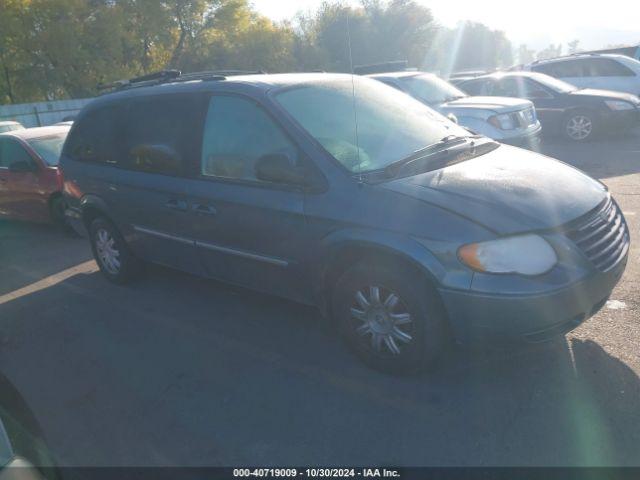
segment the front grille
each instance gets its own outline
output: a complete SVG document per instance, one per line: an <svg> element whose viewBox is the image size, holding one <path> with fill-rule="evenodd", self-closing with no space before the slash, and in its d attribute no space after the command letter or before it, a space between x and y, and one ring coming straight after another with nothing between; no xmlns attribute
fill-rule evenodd
<svg viewBox="0 0 640 480"><path fill-rule="evenodd" d="M579 247L586 256L600 271L605 272L611 270L628 252L630 241L627 225L620 210L614 201L610 197L604 205L594 213L588 214L586 220L565 233Z"/></svg>

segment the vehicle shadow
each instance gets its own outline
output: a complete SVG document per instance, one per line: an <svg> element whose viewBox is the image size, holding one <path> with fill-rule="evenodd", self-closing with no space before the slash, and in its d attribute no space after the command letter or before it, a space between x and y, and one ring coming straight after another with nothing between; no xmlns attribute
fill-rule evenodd
<svg viewBox="0 0 640 480"><path fill-rule="evenodd" d="M30 403L59 462L73 466L190 465L435 465L631 465L640 463L640 383L635 371L594 342L571 339L542 344L480 349L455 348L436 372L413 377L390 377L364 368L336 338L333 327L312 308L154 267L147 277L128 287L111 286L97 273L83 273L0 304L4 340L0 349L1 368Z"/></svg>
<svg viewBox="0 0 640 480"><path fill-rule="evenodd" d="M55 226L0 220L0 296L30 284L37 280L65 270L92 259L91 251L87 241L74 236Z"/></svg>
<svg viewBox="0 0 640 480"><path fill-rule="evenodd" d="M626 175L640 172L640 128L621 134L609 136L581 144L572 143L551 137L544 137L538 151L544 154L575 166L592 176L601 179Z"/></svg>

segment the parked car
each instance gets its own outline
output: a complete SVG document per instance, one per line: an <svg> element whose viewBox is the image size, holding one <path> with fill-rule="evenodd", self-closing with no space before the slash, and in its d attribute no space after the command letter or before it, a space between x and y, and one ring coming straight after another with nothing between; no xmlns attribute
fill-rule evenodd
<svg viewBox="0 0 640 480"><path fill-rule="evenodd" d="M504 143L528 147L537 145L541 130L541 126L536 116L535 108L530 101L517 98L473 97L433 74L413 71L402 71L368 75L371 77L408 94L444 115L454 115L459 124L473 131Z"/></svg>
<svg viewBox="0 0 640 480"><path fill-rule="evenodd" d="M45 440L42 429L33 412L23 397L8 378L0 372L0 479L5 480L61 480L60 470L56 465L53 455Z"/></svg>
<svg viewBox="0 0 640 480"><path fill-rule="evenodd" d="M410 371L432 364L451 338L466 341L494 338L536 342L569 331L601 309L626 267L630 236L622 213L603 184L560 162L526 150L506 146L431 115L429 108L411 97L367 77L333 74L291 74L224 77L211 74L179 76L171 72L141 82L129 81L117 91L94 100L79 115L64 148L61 161L70 216L84 221L97 263L108 281L123 284L134 278L142 262L152 262L313 305L330 315L353 349L371 366L388 371Z"/></svg>
<svg viewBox="0 0 640 480"><path fill-rule="evenodd" d="M578 87L610 90L624 92L640 96L640 61L624 55L612 54L577 54L565 57L538 61L522 67L526 70L541 73L563 80Z"/></svg>
<svg viewBox="0 0 640 480"><path fill-rule="evenodd" d="M12 121L3 121L1 122L0 123L0 133L3 133L16 130L24 129L23 125L18 122Z"/></svg>
<svg viewBox="0 0 640 480"><path fill-rule="evenodd" d="M447 79L448 82L454 85L456 85L462 81L463 81L491 73L494 71L480 70L468 70L464 71L454 72L449 75Z"/></svg>
<svg viewBox="0 0 640 480"><path fill-rule="evenodd" d="M11 131L0 135L0 218L23 220L37 222L54 222L60 224L65 223L62 189L63 184L58 164L63 144L70 127L41 127Z"/></svg>
<svg viewBox="0 0 640 480"><path fill-rule="evenodd" d="M633 95L610 91L590 89L580 89L572 85L544 74L529 72L510 72L506 73L497 73L462 82L459 87L473 95L519 96L531 100L535 105L538 117L546 133L559 133L573 141L587 141L600 134L625 131L640 124L640 98Z"/></svg>

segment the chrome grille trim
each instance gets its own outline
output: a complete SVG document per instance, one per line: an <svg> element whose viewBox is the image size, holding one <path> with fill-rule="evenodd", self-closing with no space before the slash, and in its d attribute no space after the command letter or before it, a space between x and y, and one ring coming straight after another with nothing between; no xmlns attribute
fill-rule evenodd
<svg viewBox="0 0 640 480"><path fill-rule="evenodd" d="M578 225L567 229L565 233L594 265L599 271L606 272L612 269L622 260L629 250L630 238L627 226L621 211L610 196L602 207L593 212L587 214L584 222L578 221Z"/></svg>

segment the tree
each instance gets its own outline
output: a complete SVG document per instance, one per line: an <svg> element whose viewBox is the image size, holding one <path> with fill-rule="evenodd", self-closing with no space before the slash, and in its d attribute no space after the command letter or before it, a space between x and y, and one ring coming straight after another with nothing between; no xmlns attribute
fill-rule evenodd
<svg viewBox="0 0 640 480"><path fill-rule="evenodd" d="M579 46L580 42L577 38L567 44L568 48L568 52L569 54L573 54L578 52L580 48Z"/></svg>
<svg viewBox="0 0 640 480"><path fill-rule="evenodd" d="M507 67L513 65L513 55L511 43L503 32L498 30L492 30L483 24L472 22L459 23L457 29L440 29L434 51L438 52L429 63L430 67L440 72L443 76L447 76L450 72L469 70L489 70L501 67Z"/></svg>
<svg viewBox="0 0 640 480"><path fill-rule="evenodd" d="M535 59L535 51L528 48L526 44L520 44L517 51L517 62L520 64L527 64L533 62Z"/></svg>
<svg viewBox="0 0 640 480"><path fill-rule="evenodd" d="M550 44L549 46L542 50L537 53L537 59L539 60L558 57L562 55L563 48L562 44Z"/></svg>

